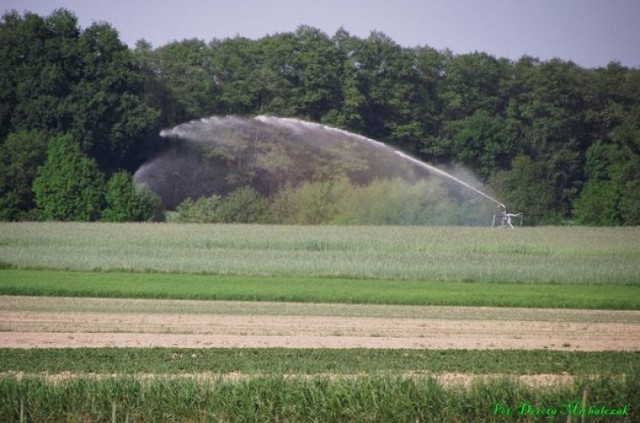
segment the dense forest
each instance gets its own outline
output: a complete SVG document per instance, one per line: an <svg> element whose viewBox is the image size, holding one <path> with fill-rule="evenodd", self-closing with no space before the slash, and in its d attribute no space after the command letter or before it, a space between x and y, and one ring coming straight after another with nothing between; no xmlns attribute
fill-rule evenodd
<svg viewBox="0 0 640 423"><path fill-rule="evenodd" d="M358 38L341 29L331 36L309 26L255 40L239 37L221 40L184 40L155 48L141 39L132 51L119 38L118 33L109 23L95 23L83 30L72 12L61 8L45 18L32 13L8 12L0 23L0 220L97 220L116 221L163 220L167 206L150 188L134 184L132 175L144 162L170 148L173 141L159 136L160 131L193 119L215 115L295 117L344 129L381 141L422 160L439 166L465 165L509 207L526 212L528 224L640 225L640 71L612 63L603 68L586 69L561 59L545 61L525 56L514 62L480 52L458 55L428 47L403 48L383 33L373 32L366 38ZM315 185L291 187L276 197L247 186L206 198L193 198L171 208L173 219L186 221L323 223L340 222L336 212L323 210L336 200L328 195L327 181L315 181ZM398 180L376 181L365 188L336 176L342 198L367 197L365 191L396 191L395 202L409 201L396 193L405 189ZM381 223L374 218L358 219L353 209L347 223ZM313 196L307 205L317 212L308 219L301 200ZM299 217L277 214L291 208L295 199ZM424 190L414 189L412 200L419 207ZM400 220L381 219L387 223L404 223Z"/></svg>

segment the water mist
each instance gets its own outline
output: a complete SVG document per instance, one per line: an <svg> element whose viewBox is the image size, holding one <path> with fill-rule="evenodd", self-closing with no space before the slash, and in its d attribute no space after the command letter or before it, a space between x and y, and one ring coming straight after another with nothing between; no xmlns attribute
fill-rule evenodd
<svg viewBox="0 0 640 423"><path fill-rule="evenodd" d="M222 117L215 116L185 123L161 132L161 136L173 139L174 148L144 164L135 174L136 183L144 183L161 196L166 207L172 208L185 199L227 193L241 186L250 185L267 196L274 196L283 188L309 181L327 180L338 175L345 175L356 184L365 185L380 179L400 178L410 182L432 180L433 176L451 183L448 189L456 196L470 195L455 192L464 190L475 193L504 209L504 204L478 188L479 182L470 183L450 173L414 158L381 142L337 128L296 119L267 116L258 116L252 119L232 116Z"/></svg>

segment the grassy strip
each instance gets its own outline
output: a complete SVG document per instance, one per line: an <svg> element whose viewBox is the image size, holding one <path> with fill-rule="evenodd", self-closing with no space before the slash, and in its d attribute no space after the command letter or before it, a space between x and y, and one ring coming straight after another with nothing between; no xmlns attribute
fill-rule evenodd
<svg viewBox="0 0 640 423"><path fill-rule="evenodd" d="M280 375L285 374L353 374L357 373L374 374L402 374L408 372L450 372L488 374L535 374L548 373L559 374L564 372L574 375L590 374L607 375L640 373L640 352L576 352L537 350L400 350L378 349L259 349L254 348L228 349L93 348L83 349L0 349L0 371L46 372L55 373L60 372L122 374L149 373L158 374L195 373L207 372L216 373L240 372L246 374Z"/></svg>
<svg viewBox="0 0 640 423"><path fill-rule="evenodd" d="M551 389L530 388L505 380L477 383L470 389L443 386L432 379L423 380L381 377L330 380L326 378L301 379L267 378L260 377L236 382L199 383L191 380L142 382L134 379L122 378L102 380L80 379L51 384L39 379L16 380L12 378L0 378L0 421L235 421L252 422L275 421L290 422L322 421L341 422L506 421L530 421L541 418L533 410L545 410L563 421L572 415L576 419L583 418L581 410L600 410L604 408L628 415L623 417L607 415L588 416L589 422L604 421L639 421L640 382L636 379L580 381L569 387L562 386Z"/></svg>
<svg viewBox="0 0 640 423"><path fill-rule="evenodd" d="M120 272L88 272L10 269L0 269L0 295L9 295L174 299L309 302L342 303L418 305L437 305L605 309L640 309L640 286L630 285L585 285L581 286L557 284L520 284L410 281L400 280L377 280L330 278L269 277Z"/></svg>

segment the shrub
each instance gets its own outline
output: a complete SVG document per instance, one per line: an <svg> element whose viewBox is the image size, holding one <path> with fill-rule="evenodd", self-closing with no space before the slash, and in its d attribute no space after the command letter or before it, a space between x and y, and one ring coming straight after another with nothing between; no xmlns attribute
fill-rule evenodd
<svg viewBox="0 0 640 423"><path fill-rule="evenodd" d="M222 198L216 194L210 197L202 197L195 201L189 198L183 201L177 208L175 213L167 216L168 221L178 223L219 223L219 219L217 215L217 210Z"/></svg>
<svg viewBox="0 0 640 423"><path fill-rule="evenodd" d="M216 214L220 222L231 223L267 223L270 221L269 204L266 198L250 187L245 187L239 189L228 195L224 199L217 208Z"/></svg>
<svg viewBox="0 0 640 423"><path fill-rule="evenodd" d="M339 179L327 182L312 182L282 190L274 199L271 205L272 214L275 222L287 224L344 224L367 225L412 225L481 224L484 217L484 224L490 223L485 207L477 201L468 200L465 195L459 195L460 198L453 198L442 182L436 179L426 180L412 183L399 178L376 180L367 185L362 186L352 183L346 179Z"/></svg>
<svg viewBox="0 0 640 423"><path fill-rule="evenodd" d="M267 223L271 221L269 206L268 200L252 188L243 187L223 197L216 195L208 197L202 197L196 200L186 199L177 207L176 212L168 215L168 221L179 223Z"/></svg>
<svg viewBox="0 0 640 423"><path fill-rule="evenodd" d="M102 215L103 220L115 222L159 220L159 216L161 216L160 201L159 197L147 188L143 186L137 188L133 182L132 177L127 171L119 171L114 174L108 182L105 197L107 206Z"/></svg>
<svg viewBox="0 0 640 423"><path fill-rule="evenodd" d="M354 187L346 178L320 182L313 182L305 183L296 187L289 187L281 190L272 202L271 207L273 217L276 222L286 224L325 224L334 221L339 213L339 205L344 197L353 191Z"/></svg>

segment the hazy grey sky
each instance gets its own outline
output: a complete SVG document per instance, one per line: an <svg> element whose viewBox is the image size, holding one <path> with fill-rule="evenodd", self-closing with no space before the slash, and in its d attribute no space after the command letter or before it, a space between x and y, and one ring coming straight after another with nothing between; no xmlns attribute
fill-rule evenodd
<svg viewBox="0 0 640 423"><path fill-rule="evenodd" d="M331 36L341 26L354 36L365 37L373 30L382 31L399 44L408 47L428 45L438 49L448 48L457 54L479 51L515 60L526 54L546 60L556 57L574 62L585 67L599 67L616 60L628 67L640 67L640 0L174 0L0 0L2 12L10 9L29 10L44 16L61 6L75 12L83 29L95 22L107 21L119 31L121 39L131 47L142 37L157 47L179 39L197 38L208 42L214 38L222 39L238 35L254 39L270 34L293 31L301 24L317 27Z"/></svg>

